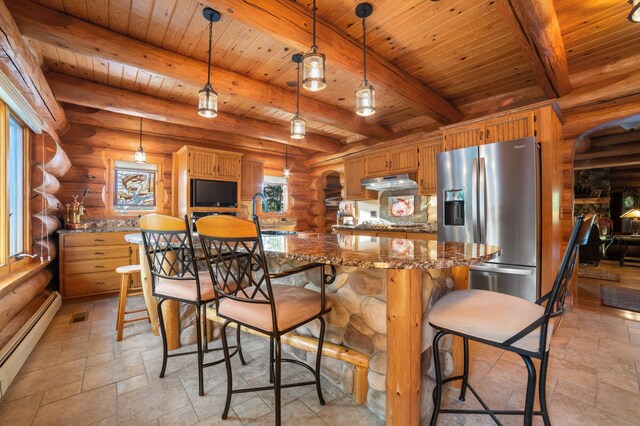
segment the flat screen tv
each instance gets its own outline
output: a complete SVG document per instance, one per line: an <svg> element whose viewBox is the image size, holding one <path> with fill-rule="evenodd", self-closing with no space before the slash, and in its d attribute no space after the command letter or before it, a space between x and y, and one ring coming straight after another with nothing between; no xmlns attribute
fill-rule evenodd
<svg viewBox="0 0 640 426"><path fill-rule="evenodd" d="M234 208L238 207L237 203L238 195L238 186L237 182L218 181L213 180L191 179L191 207L229 207Z"/></svg>

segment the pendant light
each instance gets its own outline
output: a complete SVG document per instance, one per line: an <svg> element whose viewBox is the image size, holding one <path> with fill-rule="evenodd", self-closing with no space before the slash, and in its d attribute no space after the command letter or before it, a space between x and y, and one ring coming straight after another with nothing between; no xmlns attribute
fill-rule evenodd
<svg viewBox="0 0 640 426"><path fill-rule="evenodd" d="M313 16L312 39L312 43L311 50L304 55L302 84L305 89L311 91L318 91L323 90L326 86L326 79L325 68L326 60L325 55L317 52L316 37L316 1L313 0Z"/></svg>
<svg viewBox="0 0 640 426"><path fill-rule="evenodd" d="M208 67L207 82L204 88L199 91L199 101L198 114L203 117L208 118L213 118L217 116L218 110L218 95L213 88L210 82L211 68L212 35L212 24L219 21L221 16L219 12L209 7L203 9L203 15L206 20L209 21L209 38L208 61Z"/></svg>
<svg viewBox="0 0 640 426"><path fill-rule="evenodd" d="M297 74L296 85L296 113L291 120L291 124L290 137L293 139L301 139L305 138L305 130L306 124L305 120L301 116L299 108L300 90L300 63L303 62L303 55L299 54L294 54L292 57L293 62L297 63L296 70Z"/></svg>
<svg viewBox="0 0 640 426"><path fill-rule="evenodd" d="M284 177L289 177L290 175L290 169L288 165L288 145L285 145L285 166L283 170L283 173Z"/></svg>
<svg viewBox="0 0 640 426"><path fill-rule="evenodd" d="M356 16L362 19L363 41L363 80L361 84L357 89L355 93L356 97L355 110L357 115L366 117L375 114L375 91L373 87L367 80L366 67L366 18L370 16L372 12L372 5L369 3L359 3L355 10Z"/></svg>
<svg viewBox="0 0 640 426"><path fill-rule="evenodd" d="M628 16L628 20L634 23L640 23L640 0L629 0L629 4L633 5L632 6L631 10Z"/></svg>
<svg viewBox="0 0 640 426"><path fill-rule="evenodd" d="M140 119L140 124L139 145L139 149L135 152L134 157L134 161L137 163L145 163L146 161L146 154L143 149L142 144L142 116Z"/></svg>

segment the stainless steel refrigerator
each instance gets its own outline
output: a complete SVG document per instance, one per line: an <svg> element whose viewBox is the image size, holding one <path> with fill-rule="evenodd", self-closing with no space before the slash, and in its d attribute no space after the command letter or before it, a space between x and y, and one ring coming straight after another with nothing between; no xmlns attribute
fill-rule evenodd
<svg viewBox="0 0 640 426"><path fill-rule="evenodd" d="M470 267L469 288L490 290L513 295L533 301L539 297L540 261L540 150L533 137L444 152L437 156L437 174L438 240L460 242L474 242L501 246L502 254L494 260Z"/></svg>

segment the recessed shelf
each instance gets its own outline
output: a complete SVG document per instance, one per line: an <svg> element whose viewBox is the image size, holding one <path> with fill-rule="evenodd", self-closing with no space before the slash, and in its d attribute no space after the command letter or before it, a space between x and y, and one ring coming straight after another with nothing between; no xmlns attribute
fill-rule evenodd
<svg viewBox="0 0 640 426"><path fill-rule="evenodd" d="M610 197L603 197L601 198L576 198L574 202L576 204L609 204L610 202Z"/></svg>

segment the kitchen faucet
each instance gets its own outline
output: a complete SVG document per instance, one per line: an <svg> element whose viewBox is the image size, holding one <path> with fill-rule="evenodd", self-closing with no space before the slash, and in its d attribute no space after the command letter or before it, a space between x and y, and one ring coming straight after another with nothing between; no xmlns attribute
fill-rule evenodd
<svg viewBox="0 0 640 426"><path fill-rule="evenodd" d="M266 198L264 194L260 192L257 193L252 196L252 210L251 215L253 220L256 220L255 208L256 198L261 197L263 201L262 202L262 208L263 212L266 212L267 208Z"/></svg>

